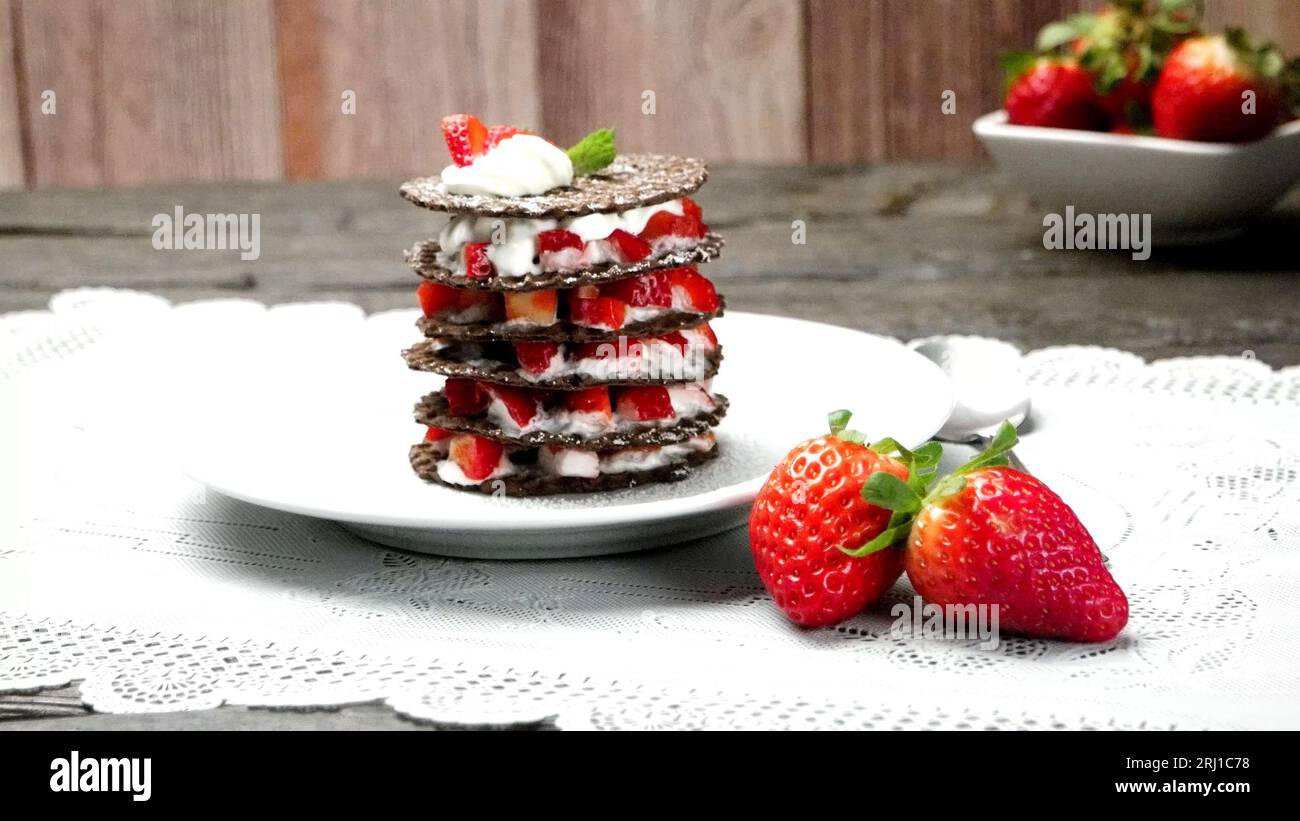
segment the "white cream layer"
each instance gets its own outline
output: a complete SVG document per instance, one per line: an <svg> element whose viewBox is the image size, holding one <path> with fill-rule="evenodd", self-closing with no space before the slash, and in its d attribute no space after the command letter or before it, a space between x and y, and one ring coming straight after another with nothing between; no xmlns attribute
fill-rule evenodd
<svg viewBox="0 0 1300 821"><path fill-rule="evenodd" d="M602 381L621 379L671 379L697 383L708 377L709 365L708 353L715 345L700 332L693 330L680 331L687 343L685 353L676 345L657 339L650 339L631 346L625 337L605 344L611 345L608 356L576 359L565 358L562 350L553 357L547 369L539 373L531 373L521 368L517 372L526 379L536 382L576 374Z"/></svg>
<svg viewBox="0 0 1300 821"><path fill-rule="evenodd" d="M618 228L635 235L640 233L654 214L663 211L680 216L684 213L681 199L664 203L616 213L594 214L560 220L548 219L509 219L463 215L452 217L438 236L439 251L436 258L439 265L453 271L464 271L463 246L472 242L489 243L487 254L500 277L513 278L549 271L572 270L615 260L607 243L600 243ZM558 228L576 233L585 245L583 251L568 249L537 256L536 234ZM695 238L663 237L651 244L657 254L698 244Z"/></svg>
<svg viewBox="0 0 1300 821"><path fill-rule="evenodd" d="M593 412L577 412L560 408L541 410L526 424L521 426L514 420L505 404L495 397L491 399L485 413L488 419L511 435L519 436L536 432L591 437L655 427L670 427L684 420L691 419L715 409L716 403L709 392L708 382L697 384L675 385L667 388L675 416L671 418L656 420L633 420L623 417L615 407L609 417Z"/></svg>

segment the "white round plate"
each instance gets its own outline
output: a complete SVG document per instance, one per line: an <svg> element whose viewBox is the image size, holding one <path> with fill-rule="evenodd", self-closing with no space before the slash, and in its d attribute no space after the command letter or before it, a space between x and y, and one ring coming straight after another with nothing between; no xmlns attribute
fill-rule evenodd
<svg viewBox="0 0 1300 821"><path fill-rule="evenodd" d="M949 383L937 366L893 340L830 325L765 315L730 313L713 323L726 357L713 388L730 398L730 410L717 431L720 455L684 481L606 493L514 499L458 491L425 483L412 473L406 453L423 432L410 418L415 399L439 386L441 378L404 369L397 351L414 341L414 311L373 316L356 334L265 333L241 347L251 355L238 367L222 369L224 383L206 394L224 396L200 438L182 454L182 468L192 478L225 495L269 508L332 520L369 539L400 548L460 557L505 559L569 557L624 552L708 536L745 523L751 502L774 465L799 441L826 431L826 413L841 407L856 412L851 425L873 438L891 436L911 446L925 441L943 425L953 404Z"/></svg>

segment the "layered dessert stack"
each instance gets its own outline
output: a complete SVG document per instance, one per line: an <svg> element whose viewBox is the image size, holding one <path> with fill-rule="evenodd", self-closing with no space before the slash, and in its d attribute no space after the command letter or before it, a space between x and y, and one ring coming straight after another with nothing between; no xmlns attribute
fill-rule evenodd
<svg viewBox="0 0 1300 821"><path fill-rule="evenodd" d="M425 440L411 447L410 462L420 478L457 488L512 496L608 490L681 479L719 452L712 429L726 412L727 400L710 389L723 354L708 321L722 314L724 301L696 266L718 255L723 241L709 231L698 205L689 197L708 177L700 160L660 155L616 155L612 131L597 131L566 151L536 135L505 126L487 127L471 115L454 115L441 123L453 162L438 176L411 180L400 189L408 201L450 215L437 238L416 244L406 258L422 279L418 291L424 339L402 353L411 368L445 375L444 387L422 398L415 407L415 420L426 427Z"/></svg>

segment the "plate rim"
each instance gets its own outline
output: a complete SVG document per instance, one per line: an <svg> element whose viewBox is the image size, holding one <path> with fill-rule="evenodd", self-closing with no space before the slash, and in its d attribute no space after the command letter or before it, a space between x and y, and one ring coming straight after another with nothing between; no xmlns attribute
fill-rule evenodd
<svg viewBox="0 0 1300 821"><path fill-rule="evenodd" d="M546 532L579 526L603 527L709 515L751 504L769 474L765 473L747 480L688 496L582 509L581 522L574 522L573 509L520 509L507 518L485 521L481 518L447 519L444 514L437 523L424 516L378 514L352 510L326 510L316 506L251 494L222 482L220 476L204 475L202 460L197 455L203 449L192 444L180 452L179 464L181 472L189 479L224 496L263 508L329 521L416 529L446 533L494 533ZM922 371L928 371L945 395L947 407L940 416L922 427L933 427L926 439L936 434L951 413L955 398L951 382L938 365L913 350L896 338L831 323L766 313L727 311L728 317L776 321L820 328L831 328L895 346ZM908 442L909 447L922 442Z"/></svg>

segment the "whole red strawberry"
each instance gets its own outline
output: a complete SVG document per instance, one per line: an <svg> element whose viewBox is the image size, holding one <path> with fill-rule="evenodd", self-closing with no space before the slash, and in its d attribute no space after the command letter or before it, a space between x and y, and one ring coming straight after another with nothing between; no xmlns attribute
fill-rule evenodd
<svg viewBox="0 0 1300 821"><path fill-rule="evenodd" d="M1167 58L1152 95L1152 111L1156 133L1170 138L1215 142L1240 142L1258 139L1270 133L1282 119L1286 94L1281 78L1286 65L1275 47L1252 48L1244 33L1234 29L1226 34L1191 38L1179 44Z"/></svg>
<svg viewBox="0 0 1300 821"><path fill-rule="evenodd" d="M1072 60L1044 57L1035 60L1021 71L1016 72L1008 90L1004 105L1010 124L1089 130L1104 130L1108 125L1107 118L1099 106L1092 76Z"/></svg>
<svg viewBox="0 0 1300 821"><path fill-rule="evenodd" d="M1128 601L1106 568L1098 546L1072 510L1039 479L1005 466L1005 454L1016 442L1015 429L1005 423L987 452L943 479L924 495L889 474L879 474L868 481L865 494L872 502L902 514L893 527L905 535L905 569L914 588L927 602L939 605L997 605L1000 628L1031 636L1097 643L1115 638L1128 621Z"/></svg>
<svg viewBox="0 0 1300 821"><path fill-rule="evenodd" d="M1037 51L1070 59L1091 75L1096 95L1096 105L1104 114L1113 133L1122 133L1150 127L1150 98L1161 64L1176 43L1198 30L1200 23L1200 7L1195 0L1109 0L1108 5L1095 13L1074 14L1065 20L1049 23L1040 30L1036 44ZM1014 54L1003 59L1010 65L1023 64L1028 57Z"/></svg>
<svg viewBox="0 0 1300 821"><path fill-rule="evenodd" d="M861 495L867 477L882 472L905 482L909 476L908 463L924 462L929 453L919 458L903 450L903 462L881 452L898 446L890 440L868 448L861 434L844 429L850 415L846 410L831 414L831 435L810 439L796 446L773 471L754 502L749 525L750 546L760 578L783 612L794 622L807 628L832 624L859 614L892 586L902 572L902 552L893 547L860 557L848 556L841 548L854 549L877 537L890 524L891 512L866 502Z"/></svg>

